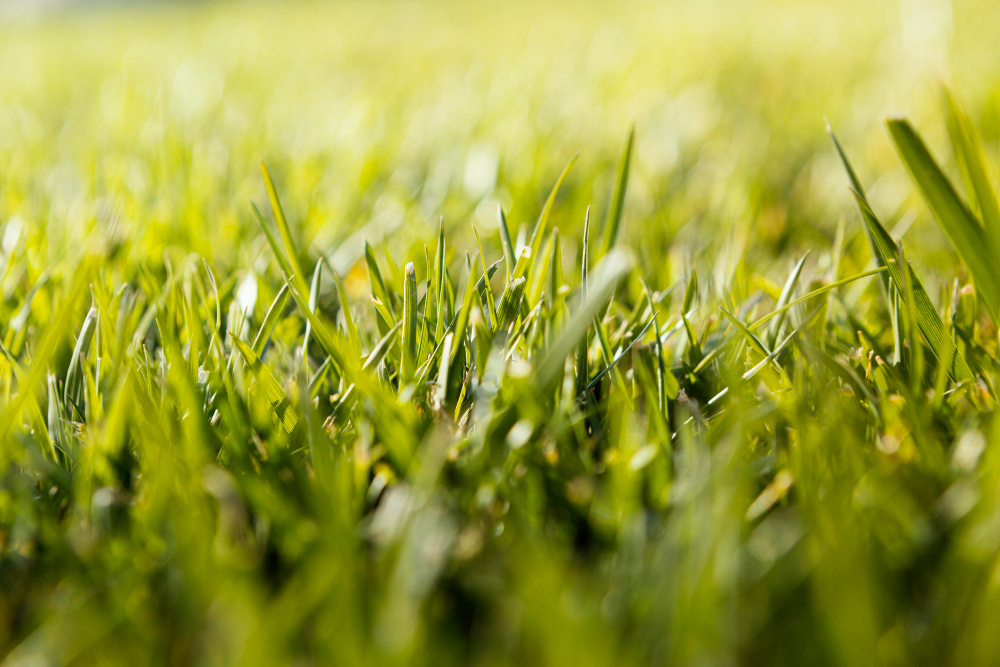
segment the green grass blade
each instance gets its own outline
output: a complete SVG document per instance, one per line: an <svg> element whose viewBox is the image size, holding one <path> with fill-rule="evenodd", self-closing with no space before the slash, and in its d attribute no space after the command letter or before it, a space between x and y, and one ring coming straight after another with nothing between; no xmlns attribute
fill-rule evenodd
<svg viewBox="0 0 1000 667"><path fill-rule="evenodd" d="M631 255L621 250L614 249L602 260L593 274L586 297L579 293L577 301L577 305L568 321L546 351L538 366L538 386L543 387L547 386L558 377L563 368L567 356L578 346L580 339L584 337L589 323L606 304L618 283L631 269L633 265Z"/></svg>
<svg viewBox="0 0 1000 667"><path fill-rule="evenodd" d="M290 293L304 317L310 322L315 338L320 345L332 359L334 364L348 381L354 381L359 362L352 354L350 343L342 338L322 317L319 313L310 310L307 302L286 277L286 282Z"/></svg>
<svg viewBox="0 0 1000 667"><path fill-rule="evenodd" d="M964 357L959 353L953 340L947 335L944 325L919 280L908 265L904 268L911 273L907 278L898 262L899 252L898 247L879 222L862 196L855 193L856 200L862 215L875 240L893 284L900 290L909 282L913 295L913 305L918 326L938 360L953 359L949 374L957 381L973 380L973 374Z"/></svg>
<svg viewBox="0 0 1000 667"><path fill-rule="evenodd" d="M771 312L755 320L752 324L748 325L748 329L753 330L790 309L815 297L829 292L833 290L864 278L888 272L888 268L883 266L879 268L873 269L839 280L816 289L801 297L791 301L781 308L778 308Z"/></svg>
<svg viewBox="0 0 1000 667"><path fill-rule="evenodd" d="M288 295L288 290L287 285L283 285L276 296L269 308L258 332L251 346L253 353L260 358L280 315ZM310 299L310 306L312 310L315 310L313 299Z"/></svg>
<svg viewBox="0 0 1000 667"><path fill-rule="evenodd" d="M356 356L360 354L361 344L358 329L351 312L350 301L346 289L340 276L334 271L332 267L328 266L333 277L337 292L341 310L345 325L346 332L354 350Z"/></svg>
<svg viewBox="0 0 1000 667"><path fill-rule="evenodd" d="M291 277L291 279L302 293L307 293L308 287L305 282L304 277L299 274L297 270L297 263L293 263L288 257L271 230L263 216L255 204L251 201L251 207L256 221L259 227L264 234L273 252L281 270L284 274Z"/></svg>
<svg viewBox="0 0 1000 667"><path fill-rule="evenodd" d="M961 108L948 88L944 86L943 95L948 127L957 162L968 185L969 197L979 215L991 243L994 255L1000 251L1000 201L990 177L982 141L965 111Z"/></svg>
<svg viewBox="0 0 1000 667"><path fill-rule="evenodd" d="M653 324L656 318L656 313L654 316L643 328L628 346L617 355L614 358L602 371L597 374L587 387L586 391L592 390L606 374L612 371L617 366L618 362L628 354L636 344L640 342L647 331Z"/></svg>
<svg viewBox="0 0 1000 667"><path fill-rule="evenodd" d="M776 305L776 308L781 308L787 304L798 281L808 255L808 251L796 264L793 269L783 288L782 292ZM773 346L777 341L785 316L783 314L771 322L772 323L767 334L767 342L768 346Z"/></svg>
<svg viewBox="0 0 1000 667"><path fill-rule="evenodd" d="M504 212L502 206L498 205L498 227L503 250L506 269L506 275L509 282L512 275L516 256L506 217Z"/></svg>
<svg viewBox="0 0 1000 667"><path fill-rule="evenodd" d="M456 320L454 335L454 343L451 350L452 363L465 339L466 330L469 320L474 297L476 293L476 282L474 279L474 268L472 263L467 261L467 270L468 276L462 302Z"/></svg>
<svg viewBox="0 0 1000 667"><path fill-rule="evenodd" d="M290 433L296 426L298 419L294 410L285 392L269 370L262 362L251 347L234 335L233 339L237 348L245 360L252 375L261 389L285 430Z"/></svg>
<svg viewBox="0 0 1000 667"><path fill-rule="evenodd" d="M827 122L827 132L833 143L843 166L848 175L850 184L854 191L865 197L865 190L860 181L851 163L831 127ZM881 255L878 251L875 241L867 225L864 225L863 228L873 256L876 262L879 267L884 267ZM883 297L888 301L889 278L888 273L884 273L880 278L882 283Z"/></svg>
<svg viewBox="0 0 1000 667"><path fill-rule="evenodd" d="M762 357L767 358L771 354L764 343L742 322L725 308L719 305L720 310L726 317L743 335L747 340L753 349L759 353ZM782 367L775 361L773 365L776 371L783 377L787 377Z"/></svg>
<svg viewBox="0 0 1000 667"><path fill-rule="evenodd" d="M95 333L98 320L98 312L96 308L91 307L84 320L74 348L69 367L66 375L63 398L64 409L68 410L80 408L83 395L83 362ZM73 414L69 413L68 417L73 418Z"/></svg>
<svg viewBox="0 0 1000 667"><path fill-rule="evenodd" d="M520 311L520 305L523 297L526 281L524 277L519 277L509 283L502 294L497 313L497 333L506 334L507 330L513 325Z"/></svg>
<svg viewBox="0 0 1000 667"><path fill-rule="evenodd" d="M386 335L381 338L366 358L361 369L368 370L376 368L386 356L392 345L395 341L396 336L404 322L399 322L391 328Z"/></svg>
<svg viewBox="0 0 1000 667"><path fill-rule="evenodd" d="M474 226L472 226L477 243L481 265L484 276L480 293L485 296L483 304L486 309L487 325L491 331L495 331L496 313L496 309L494 297L490 281L492 274L487 267L480 239ZM498 263L493 265L494 270Z"/></svg>
<svg viewBox="0 0 1000 667"><path fill-rule="evenodd" d="M603 233L601 249L602 255L608 252L615 244L618 237L628 182L630 165L633 148L635 129L633 125L630 129L625 148L619 161L615 186Z"/></svg>
<svg viewBox="0 0 1000 667"><path fill-rule="evenodd" d="M532 257L537 258L555 199L561 186L570 170L577 160L578 155L574 155L565 166L552 189L544 204L538 219L532 231L530 238L529 246L532 252Z"/></svg>
<svg viewBox="0 0 1000 667"><path fill-rule="evenodd" d="M411 262L406 264L404 271L403 300L403 315L402 346L403 350L401 370L401 385L409 382L413 377L416 366L417 344L417 290L414 264Z"/></svg>
<svg viewBox="0 0 1000 667"><path fill-rule="evenodd" d="M280 202L272 179L263 160L259 160L260 167L272 212L294 274L302 276L297 249L292 238L291 232Z"/></svg>
<svg viewBox="0 0 1000 667"><path fill-rule="evenodd" d="M577 349L576 360L576 395L584 393L589 380L589 346L590 340L589 329L590 321L583 322L583 332ZM589 254L590 206L586 208L581 246L581 279L580 292L585 301L588 295L588 272L590 263Z"/></svg>
<svg viewBox="0 0 1000 667"><path fill-rule="evenodd" d="M993 321L997 323L1000 310L1000 277L996 273L994 257L982 226L959 197L919 136L905 119L888 119L887 125L891 137L900 156L937 221L968 268Z"/></svg>

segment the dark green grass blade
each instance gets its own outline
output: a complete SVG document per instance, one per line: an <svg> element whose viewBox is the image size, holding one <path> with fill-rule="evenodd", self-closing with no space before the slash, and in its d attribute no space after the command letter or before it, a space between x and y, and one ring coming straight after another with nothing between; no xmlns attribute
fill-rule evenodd
<svg viewBox="0 0 1000 667"><path fill-rule="evenodd" d="M467 261L467 269L468 277L463 297L463 300L456 318L454 343L451 350L451 358L450 362L453 362L462 344L465 340L466 330L469 320L474 297L476 293L473 263Z"/></svg>

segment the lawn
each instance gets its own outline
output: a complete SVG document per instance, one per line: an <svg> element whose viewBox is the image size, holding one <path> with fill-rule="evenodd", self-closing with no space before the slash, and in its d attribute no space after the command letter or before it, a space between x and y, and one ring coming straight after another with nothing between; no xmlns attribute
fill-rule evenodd
<svg viewBox="0 0 1000 667"><path fill-rule="evenodd" d="M80 3L27 13L13 4L0 14L0 657L13 665L447 665L992 665L1000 661L1000 449L999 393L1000 119L1000 8L988 0L681 2L297 2Z"/></svg>

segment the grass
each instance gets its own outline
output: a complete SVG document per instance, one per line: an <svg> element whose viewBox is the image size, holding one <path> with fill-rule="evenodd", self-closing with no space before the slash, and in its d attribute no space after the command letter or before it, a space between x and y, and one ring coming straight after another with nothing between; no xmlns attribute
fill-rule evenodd
<svg viewBox="0 0 1000 667"><path fill-rule="evenodd" d="M995 172L998 107L985 74L967 113L956 92L914 83L913 56L875 57L907 48L896 7L844 32L845 17L817 6L771 3L748 15L732 5L687 10L626 3L614 17L596 7L518 6L273 7L106 10L40 20L9 36L0 101L0 654L11 664L995 664L1000 648L996 625L1000 467L996 405L998 288L992 267L1000 236ZM970 51L990 7L955 3L954 71L979 74L984 55ZM884 94L910 98L915 112L878 124ZM824 113L843 141L823 137ZM544 25L550 40L529 38Z"/></svg>

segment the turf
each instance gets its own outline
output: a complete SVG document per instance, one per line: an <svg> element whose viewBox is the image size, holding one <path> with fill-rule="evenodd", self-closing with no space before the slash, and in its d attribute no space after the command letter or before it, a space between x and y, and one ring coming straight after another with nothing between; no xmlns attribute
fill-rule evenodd
<svg viewBox="0 0 1000 667"><path fill-rule="evenodd" d="M692 7L566 5L227 5L78 10L5 28L0 123L0 651L11 664L820 664L996 664L1000 650L995 618L1000 510L996 373L1000 206L995 185L998 107L980 43L995 12L987 3L954 3L952 39L921 31L895 5L857 26L852 11L770 1L751 11L734 2ZM929 78L943 57L962 89ZM880 120L902 98L905 115Z"/></svg>

